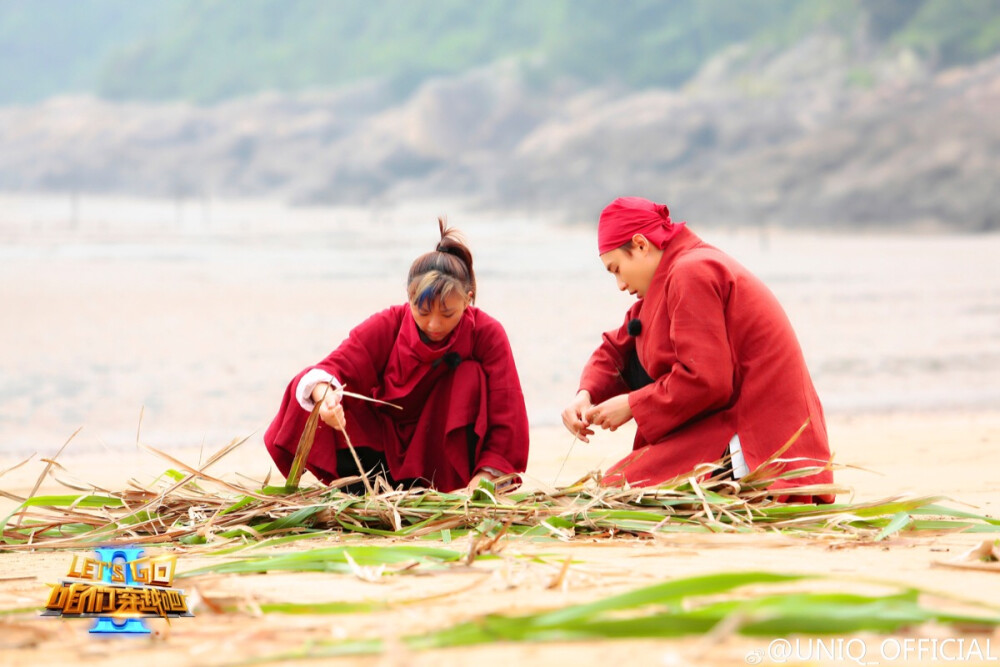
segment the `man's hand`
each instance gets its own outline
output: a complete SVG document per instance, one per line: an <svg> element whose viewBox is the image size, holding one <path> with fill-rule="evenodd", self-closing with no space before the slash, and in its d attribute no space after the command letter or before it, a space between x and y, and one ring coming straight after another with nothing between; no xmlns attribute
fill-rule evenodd
<svg viewBox="0 0 1000 667"><path fill-rule="evenodd" d="M579 439L585 442L589 442L589 436L593 435L593 430L589 428L591 422L586 416L587 412L592 408L591 398L588 390L581 390L576 396L569 406L562 413L562 420L567 429Z"/></svg>
<svg viewBox="0 0 1000 667"><path fill-rule="evenodd" d="M474 475L468 484L465 488L464 492L471 494L478 488L480 480L493 481L497 479L496 476L486 471L480 471Z"/></svg>
<svg viewBox="0 0 1000 667"><path fill-rule="evenodd" d="M633 417L627 394L621 394L589 408L585 414L585 419L591 424L608 430L614 431Z"/></svg>
<svg viewBox="0 0 1000 667"><path fill-rule="evenodd" d="M319 383L313 390L312 397L315 402L320 405L319 415L321 420L328 425L335 429L343 431L347 425L342 403L342 393L338 390L325 383Z"/></svg>

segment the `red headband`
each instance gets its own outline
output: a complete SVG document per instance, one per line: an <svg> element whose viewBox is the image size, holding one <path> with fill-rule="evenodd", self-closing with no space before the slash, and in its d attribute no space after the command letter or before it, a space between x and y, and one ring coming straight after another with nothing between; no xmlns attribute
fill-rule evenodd
<svg viewBox="0 0 1000 667"><path fill-rule="evenodd" d="M660 249L683 229L685 223L673 223L670 218L668 208L664 205L655 203L645 199L636 197L622 197L615 200L602 211L599 222L598 231L599 255L627 244L637 234L641 234Z"/></svg>

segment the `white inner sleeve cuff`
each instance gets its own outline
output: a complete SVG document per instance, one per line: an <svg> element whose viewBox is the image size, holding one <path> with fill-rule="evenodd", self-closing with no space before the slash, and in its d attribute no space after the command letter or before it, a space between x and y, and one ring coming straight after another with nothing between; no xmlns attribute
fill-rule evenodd
<svg viewBox="0 0 1000 667"><path fill-rule="evenodd" d="M295 395L299 404L304 410L311 411L315 405L315 403L312 398L312 393L316 386L321 383L329 383L336 389L342 389L342 384L328 372L318 368L314 368L307 372L301 379L296 389Z"/></svg>
<svg viewBox="0 0 1000 667"><path fill-rule="evenodd" d="M729 448L732 459L733 478L737 480L747 475L750 471L746 463L738 434L735 434L729 444Z"/></svg>
<svg viewBox="0 0 1000 667"><path fill-rule="evenodd" d="M496 469L488 466L484 466L479 469L479 472L485 472L496 477L503 476L503 473Z"/></svg>

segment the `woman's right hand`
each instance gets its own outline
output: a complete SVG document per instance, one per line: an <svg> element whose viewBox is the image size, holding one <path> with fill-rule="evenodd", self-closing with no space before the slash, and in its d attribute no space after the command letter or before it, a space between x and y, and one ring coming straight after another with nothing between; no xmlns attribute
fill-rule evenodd
<svg viewBox="0 0 1000 667"><path fill-rule="evenodd" d="M342 403L342 393L337 389L332 387L327 383L319 383L313 388L312 397L315 402L320 405L319 416L322 421L333 428L343 431L347 425Z"/></svg>
<svg viewBox="0 0 1000 667"><path fill-rule="evenodd" d="M587 412L592 406L591 397L588 390L581 390L570 404L562 413L562 420L567 429L583 442L589 442L589 436L593 435L594 431L590 428L590 424L586 417Z"/></svg>

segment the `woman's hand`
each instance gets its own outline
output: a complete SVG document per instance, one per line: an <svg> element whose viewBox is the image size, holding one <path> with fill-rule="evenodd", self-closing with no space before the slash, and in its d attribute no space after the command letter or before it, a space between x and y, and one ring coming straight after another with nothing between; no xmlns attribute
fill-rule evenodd
<svg viewBox="0 0 1000 667"><path fill-rule="evenodd" d="M586 411L585 418L590 424L613 431L634 417L628 401L628 394L621 394L605 401L596 406L592 406Z"/></svg>
<svg viewBox="0 0 1000 667"><path fill-rule="evenodd" d="M343 431L346 426L346 419L341 401L342 393L327 383L318 383L311 394L314 402L320 405L319 416L323 422L335 429Z"/></svg>
<svg viewBox="0 0 1000 667"><path fill-rule="evenodd" d="M588 437L594 433L589 427L590 423L585 414L592 408L591 397L588 390L581 390L576 396L569 406L562 413L562 420L567 429L579 439L585 442L589 442Z"/></svg>

